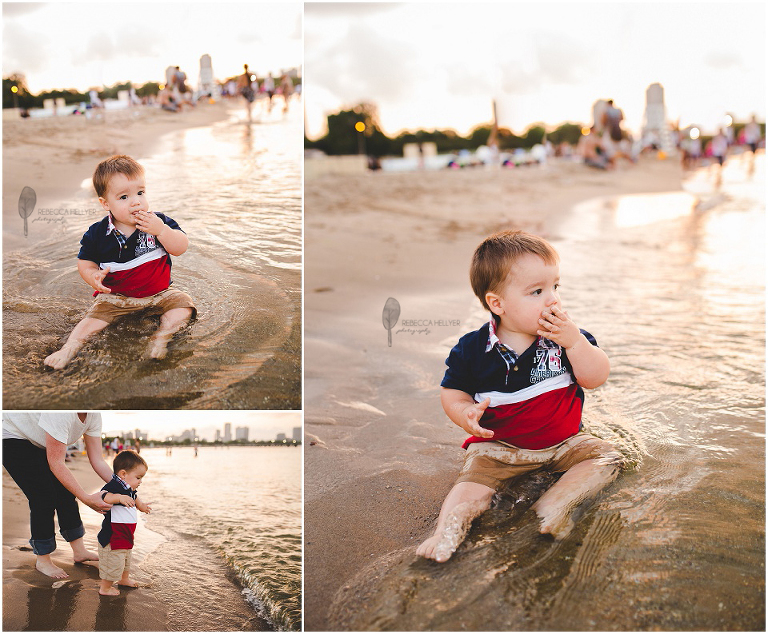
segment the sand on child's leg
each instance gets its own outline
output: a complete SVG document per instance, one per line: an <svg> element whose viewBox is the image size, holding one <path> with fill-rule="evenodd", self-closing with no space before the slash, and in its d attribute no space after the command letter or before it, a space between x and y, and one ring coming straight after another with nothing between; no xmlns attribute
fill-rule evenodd
<svg viewBox="0 0 768 634"><path fill-rule="evenodd" d="M620 466L620 456L617 452L615 460L610 456L582 461L569 469L564 474L532 507L540 519L540 533L552 535L555 539L562 540L568 535L574 526L571 516L573 511L583 502L594 497L617 477Z"/></svg>
<svg viewBox="0 0 768 634"><path fill-rule="evenodd" d="M151 338L148 350L148 355L154 359L164 359L167 353L167 346L172 336L182 328L192 316L192 308L174 308L162 314L159 328Z"/></svg>
<svg viewBox="0 0 768 634"><path fill-rule="evenodd" d="M434 535L420 544L416 551L418 555L441 563L448 560L465 538L473 520L490 507L491 499L496 490L482 484L471 482L460 482L455 485L446 498L441 509Z"/></svg>
<svg viewBox="0 0 768 634"><path fill-rule="evenodd" d="M84 317L75 327L62 348L48 356L44 361L44 365L48 366L54 369L64 369L83 346L88 338L102 330L109 325L109 322L99 319L91 317Z"/></svg>

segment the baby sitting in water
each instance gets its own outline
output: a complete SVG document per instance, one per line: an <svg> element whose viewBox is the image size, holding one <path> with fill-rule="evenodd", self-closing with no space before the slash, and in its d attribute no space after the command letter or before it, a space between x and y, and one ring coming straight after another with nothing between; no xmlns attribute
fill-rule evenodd
<svg viewBox="0 0 768 634"><path fill-rule="evenodd" d="M94 290L95 302L86 315L76 326L62 348L47 357L43 363L55 369L63 369L79 351L88 337L102 330L119 317L147 308L161 313L160 325L150 342L148 353L151 358L160 359L165 357L169 339L195 315L196 310L190 295L171 287L171 255L178 256L187 251L189 240L173 218L149 211L143 167L130 157L119 154L101 162L94 171L93 182L99 201L109 215L89 227L82 239L78 260L78 270L81 276Z"/></svg>
<svg viewBox="0 0 768 634"><path fill-rule="evenodd" d="M581 414L585 388L596 388L606 381L611 367L608 359L590 334L578 328L561 306L559 294L559 257L544 239L519 231L507 231L490 236L475 251L470 271L473 290L492 317L481 329L464 335L446 360L448 367L441 385L441 401L448 418L472 436L462 445L466 450L462 471L442 506L434 535L417 547L418 555L441 562L448 560L464 538L473 519L489 508L494 493L508 480L540 468L565 474L532 506L539 519L539 530L562 540L572 528L571 511L616 479L623 456L609 443L581 430Z"/></svg>

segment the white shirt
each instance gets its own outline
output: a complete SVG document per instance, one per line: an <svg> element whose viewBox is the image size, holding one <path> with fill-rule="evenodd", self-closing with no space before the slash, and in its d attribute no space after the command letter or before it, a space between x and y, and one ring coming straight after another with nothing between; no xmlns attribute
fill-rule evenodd
<svg viewBox="0 0 768 634"><path fill-rule="evenodd" d="M38 447L45 448L46 433L58 441L66 445L71 445L84 435L101 437L102 429L102 418L100 413L86 413L85 422L81 422L76 412L64 412L60 413L3 413L2 418L3 439L11 438L28 440Z"/></svg>

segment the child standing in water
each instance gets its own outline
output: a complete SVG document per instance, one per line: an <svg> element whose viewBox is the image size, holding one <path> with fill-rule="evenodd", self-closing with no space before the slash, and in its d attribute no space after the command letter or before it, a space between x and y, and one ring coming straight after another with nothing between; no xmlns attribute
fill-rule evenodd
<svg viewBox="0 0 768 634"><path fill-rule="evenodd" d="M434 535L418 546L417 554L442 563L450 558L466 535L472 520L490 507L492 496L507 480L541 468L565 474L532 506L539 519L539 532L563 539L573 527L571 513L578 504L592 497L616 478L623 457L611 444L581 430L581 414L585 388L590 389L603 385L611 370L608 358L588 332L579 329L562 308L559 295L559 256L545 240L521 231L506 231L488 237L475 251L470 271L471 286L485 308L491 312L491 320L478 330L464 335L450 353L441 391L442 406L450 419L472 436L463 443L466 454L460 475L443 504Z"/></svg>
<svg viewBox="0 0 768 634"><path fill-rule="evenodd" d="M130 157L119 154L98 164L93 177L93 182L99 201L109 215L88 228L82 239L78 260L78 270L83 280L93 288L96 301L84 318L77 324L63 347L46 358L44 364L55 369L64 369L89 337L100 331L121 316L144 309L151 309L161 313L160 325L150 342L148 353L151 358L164 359L170 338L192 318L196 311L191 296L171 287L171 255L178 256L187 251L189 240L173 218L149 211L143 167Z"/></svg>
<svg viewBox="0 0 768 634"><path fill-rule="evenodd" d="M102 499L113 507L105 514L101 530L98 535L99 571L100 579L99 594L107 596L119 596L119 590L114 587L114 582L126 587L138 587L137 583L129 577L131 557L137 520L137 510L146 513L151 513L151 507L138 498L137 491L148 469L146 461L133 451L127 450L117 455L113 462L113 478L102 489Z"/></svg>

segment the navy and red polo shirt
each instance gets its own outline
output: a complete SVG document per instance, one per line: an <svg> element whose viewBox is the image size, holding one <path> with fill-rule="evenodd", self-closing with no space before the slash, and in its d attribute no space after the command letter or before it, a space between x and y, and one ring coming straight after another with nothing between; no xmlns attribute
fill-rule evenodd
<svg viewBox="0 0 768 634"><path fill-rule="evenodd" d="M103 548L110 544L112 550L132 549L134 544L134 535L137 523L137 509L133 507L126 507L116 503L105 514L101 530L96 537ZM129 487L127 483L114 473L112 479L101 489L110 493L130 496L135 500L137 496L137 492Z"/></svg>
<svg viewBox="0 0 768 634"><path fill-rule="evenodd" d="M472 396L477 403L490 397L490 403L480 421L481 426L494 431L494 437L489 439L471 436L464 443L462 448L467 448L470 443L500 440L518 447L537 450L559 444L580 430L584 391L576 382L571 365L563 348L550 340L540 337L525 351L518 355L499 340L495 331L495 322L493 318L479 330L463 335L446 360L448 368L440 385L446 388L460 390ZM581 330L591 344L597 346L597 342L588 332Z"/></svg>
<svg viewBox="0 0 768 634"><path fill-rule="evenodd" d="M158 293L168 288L171 283L171 258L154 235L144 233L137 229L129 236L125 236L115 227L110 213L100 221L91 225L82 238L78 259L96 262L100 269L110 268L103 282L113 293L131 297L147 297ZM155 213L164 223L173 229L180 229L179 225L171 218L161 213Z"/></svg>

